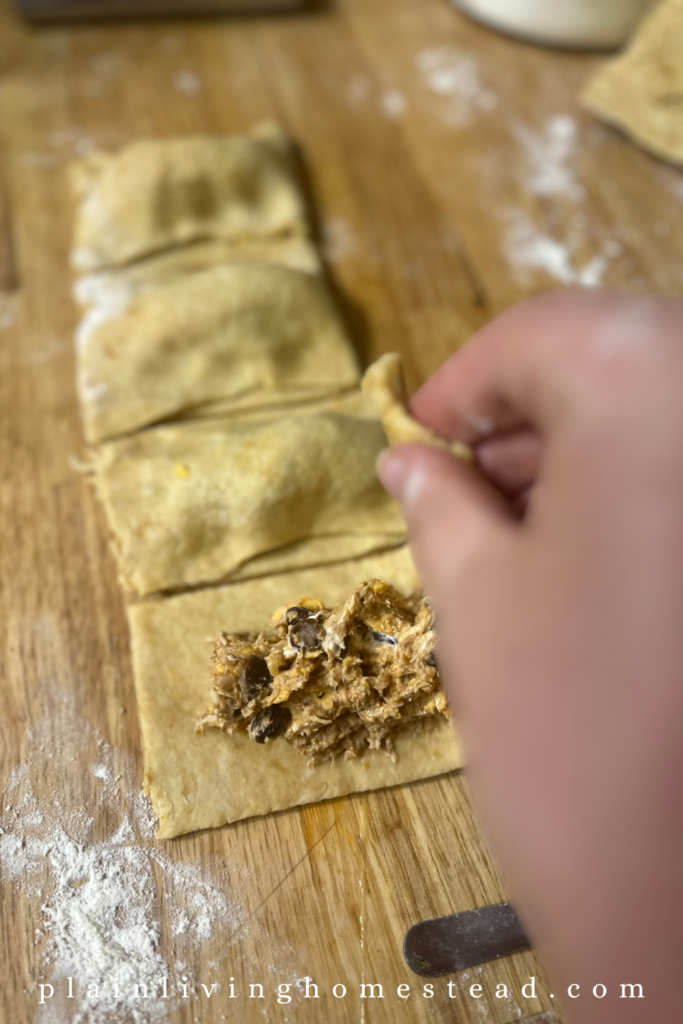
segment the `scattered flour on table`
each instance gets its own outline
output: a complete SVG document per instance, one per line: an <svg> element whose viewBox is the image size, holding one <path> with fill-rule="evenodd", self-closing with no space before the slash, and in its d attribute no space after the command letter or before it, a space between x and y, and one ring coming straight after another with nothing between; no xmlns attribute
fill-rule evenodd
<svg viewBox="0 0 683 1024"><path fill-rule="evenodd" d="M342 263L356 252L358 243L351 224L342 217L331 217L324 223L322 231L322 248L324 257L331 263Z"/></svg>
<svg viewBox="0 0 683 1024"><path fill-rule="evenodd" d="M172 79L173 88L187 96L195 96L203 90L203 85L202 81L198 75L191 71L186 70L182 70L175 73Z"/></svg>
<svg viewBox="0 0 683 1024"><path fill-rule="evenodd" d="M655 172L658 179L674 197L683 201L683 175L681 168L667 164L656 165Z"/></svg>
<svg viewBox="0 0 683 1024"><path fill-rule="evenodd" d="M372 92L372 81L367 75L357 74L352 77L346 88L346 96L350 103L356 105L363 103L369 98Z"/></svg>
<svg viewBox="0 0 683 1024"><path fill-rule="evenodd" d="M176 1006L177 978L193 983L185 961L212 938L220 941L224 950L235 941L247 917L240 899L212 882L198 865L175 862L162 844L152 845L155 821L148 799L129 785L135 770L128 755L102 741L66 702L59 715L44 719L29 736L29 756L11 772L2 794L0 821L0 873L25 898L34 902L43 922L34 935L38 958L43 962L34 984L48 981L55 986L56 996L38 1008L38 1021L102 1024L129 1019L137 1024L161 1024ZM76 780L86 768L86 751L93 743L98 754L91 768L97 798L88 797L84 788L80 802L94 809L91 816L74 795L61 798L56 785L46 789L56 795L37 801L31 780L58 778L66 771ZM162 901L172 937L173 957L165 959L160 952ZM63 990L71 976L78 998L67 1003ZM148 998L133 1001L135 986L146 986ZM169 999L161 1000L163 978L168 978ZM129 781L126 791L135 795L126 797L120 783L124 775ZM105 820L113 823L104 837L100 835Z"/></svg>
<svg viewBox="0 0 683 1024"><path fill-rule="evenodd" d="M524 211L507 211L508 224L504 240L505 255L513 267L521 271L538 270L545 271L558 282L569 285L574 284L592 287L599 286L610 263L610 253L615 242L607 241L601 251L579 266L571 246L566 242L539 229Z"/></svg>
<svg viewBox="0 0 683 1024"><path fill-rule="evenodd" d="M159 49L166 54L173 55L177 54L183 50L185 45L183 38L180 35L170 34L162 37L159 43Z"/></svg>
<svg viewBox="0 0 683 1024"><path fill-rule="evenodd" d="M8 329L16 324L16 312L12 309L0 309L0 330Z"/></svg>
<svg viewBox="0 0 683 1024"><path fill-rule="evenodd" d="M51 361L63 353L68 350L68 345L64 340L56 336L49 336L43 340L40 347L33 348L27 352L25 360L28 364L40 365Z"/></svg>
<svg viewBox="0 0 683 1024"><path fill-rule="evenodd" d="M465 52L446 46L422 51L416 57L417 68L430 91L447 101L443 114L444 120L453 127L463 128L470 124L479 114L487 114L499 106L499 98L497 93L483 84L477 62L473 56Z"/></svg>
<svg viewBox="0 0 683 1024"><path fill-rule="evenodd" d="M406 98L403 93L396 89L385 89L380 96L380 108L386 117L392 120L400 119L405 113L407 106Z"/></svg>
<svg viewBox="0 0 683 1024"><path fill-rule="evenodd" d="M360 107L371 101L380 114L389 120L399 120L406 112L408 105L405 94L399 89L395 87L379 88L375 85L370 77L364 74L357 74L350 79L345 89L345 95L348 102L355 107Z"/></svg>
<svg viewBox="0 0 683 1024"><path fill-rule="evenodd" d="M573 164L577 146L577 123L571 116L559 114L547 119L540 131L535 131L522 123L515 125L514 132L522 147L526 164L525 183L534 194L544 196L564 196L577 202L585 197L585 188L577 181Z"/></svg>
<svg viewBox="0 0 683 1024"><path fill-rule="evenodd" d="M125 69L126 63L126 58L123 52L115 50L106 50L93 54L88 63L91 72L96 75L109 79L119 76Z"/></svg>
<svg viewBox="0 0 683 1024"><path fill-rule="evenodd" d="M614 238L605 238L600 229L591 223L584 206L586 191L578 176L576 157L580 147L579 128L576 119L567 114L560 113L547 117L538 129L519 122L512 126L513 135L520 144L519 183L526 195L540 199L533 206L533 213L525 209L502 209L501 214L504 223L503 252L521 282L525 283L533 272L543 271L554 280L565 285L600 286L611 263L624 251L621 242Z"/></svg>

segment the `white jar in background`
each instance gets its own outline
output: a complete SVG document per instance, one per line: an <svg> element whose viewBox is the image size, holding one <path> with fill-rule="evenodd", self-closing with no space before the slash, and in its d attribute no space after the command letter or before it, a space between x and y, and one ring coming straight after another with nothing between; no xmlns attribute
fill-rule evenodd
<svg viewBox="0 0 683 1024"><path fill-rule="evenodd" d="M450 0L454 5L488 26L540 43L561 46L588 48L610 48L620 46L627 40L654 0Z"/></svg>

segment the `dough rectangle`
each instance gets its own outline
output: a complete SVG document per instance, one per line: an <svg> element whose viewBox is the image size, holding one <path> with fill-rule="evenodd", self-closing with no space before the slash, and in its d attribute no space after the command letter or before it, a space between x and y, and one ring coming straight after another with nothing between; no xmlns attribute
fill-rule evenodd
<svg viewBox="0 0 683 1024"><path fill-rule="evenodd" d="M328 567L271 577L130 606L129 613L135 682L144 747L145 786L160 822L158 837L163 838L352 793L401 784L451 771L461 766L461 753L455 734L448 722L399 738L397 761L375 750L359 760L340 760L309 769L306 759L282 738L263 746L241 735L232 736L212 731L200 735L193 730L195 721L209 703L211 680L209 666L210 638L220 631L253 631L265 628L274 609L307 596L319 598L330 606L342 600L365 579L379 577L407 594L417 586L417 577L406 547L398 551Z"/></svg>

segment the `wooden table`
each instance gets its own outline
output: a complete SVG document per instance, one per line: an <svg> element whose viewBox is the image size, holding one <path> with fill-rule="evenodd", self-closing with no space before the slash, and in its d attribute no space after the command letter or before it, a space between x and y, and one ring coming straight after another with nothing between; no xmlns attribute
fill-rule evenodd
<svg viewBox="0 0 683 1024"><path fill-rule="evenodd" d="M501 900L506 895L469 807L465 779L459 774L400 789L339 800L164 843L148 838L135 807L139 802L142 762L124 611L101 512L77 467L84 450L75 395L72 338L75 320L67 268L70 216L65 169L72 156L93 146L112 148L139 137L241 131L262 117L278 116L303 145L319 215L320 238L366 355L399 348L414 387L477 328L499 311L534 291L582 276L633 289L679 294L683 285L683 173L656 162L580 111L577 96L601 58L536 49L489 33L454 12L441 0L343 0L316 14L278 19L178 21L28 29L3 5L0 17L0 621L3 710L0 720L0 818L6 837L30 808L29 781L39 812L63 823L84 808L86 845L109 837L127 812L136 824L138 848L160 852L165 868L154 861L162 955L198 982L221 982L221 993L172 1004L172 1021L407 1021L508 1022L550 1009L558 1003L539 979L537 999L522 999L521 986L540 969L530 953L456 975L452 1000L443 978L429 1000L401 957L403 934L413 922ZM19 873L2 881L0 1017L11 1022L56 1020L58 997L37 1016L38 984L49 980L41 904L50 898L50 871L45 867L43 892ZM187 866L228 904L202 942L169 928L174 863ZM306 1000L295 984L291 1004L276 1003L275 987L307 976L321 986L321 1000ZM385 999L359 999L361 982L382 983ZM251 982L264 983L265 1001L244 997ZM511 999L493 998L499 981L511 986ZM335 982L348 986L344 1001L331 996ZM395 995L403 982L412 986L409 1000ZM228 1000L231 976L243 996ZM481 1000L468 995L473 982L482 984Z"/></svg>

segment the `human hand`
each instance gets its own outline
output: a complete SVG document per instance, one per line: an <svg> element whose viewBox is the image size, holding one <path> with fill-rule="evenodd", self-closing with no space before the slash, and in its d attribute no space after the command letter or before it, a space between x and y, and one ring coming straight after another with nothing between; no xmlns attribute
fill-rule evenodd
<svg viewBox="0 0 683 1024"><path fill-rule="evenodd" d="M380 474L387 489L403 504L418 570L436 611L441 675L462 734L474 802L527 924L574 1020L586 1022L674 1020L678 1010L678 970L683 938L683 354L683 302L600 291L569 290L532 299L497 319L443 365L412 400L413 415L444 437L476 445L479 472L437 450L413 444L390 450L381 461ZM621 998L621 984L642 983L645 1000ZM580 984L579 999L565 998L569 984ZM592 996L593 985L608 988L604 999Z"/></svg>

